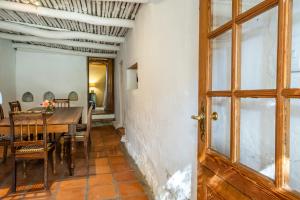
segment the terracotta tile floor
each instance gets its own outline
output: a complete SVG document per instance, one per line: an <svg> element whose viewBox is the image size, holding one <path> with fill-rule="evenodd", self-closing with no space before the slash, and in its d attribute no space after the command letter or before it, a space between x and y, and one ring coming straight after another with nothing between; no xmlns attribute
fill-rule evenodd
<svg viewBox="0 0 300 200"><path fill-rule="evenodd" d="M83 199L100 200L145 200L149 199L146 194L145 186L135 171L126 155L123 151L120 142L120 136L118 136L112 126L101 127L93 128L91 135L92 141L89 164L89 175L86 174L86 163L84 157L82 145L78 145L78 151L76 157L76 165L74 177L68 176L68 171L66 163L61 164L58 156L57 161L57 175L52 175L51 165L49 165L49 180L50 190L45 192L42 188L43 166L43 161L30 161L27 165L27 177L23 177L21 164L19 164L18 171L17 190L19 191L15 194L11 194L9 191L11 180L11 170L10 159L7 160L6 164L0 164L0 199L36 199L40 200L47 199L79 200ZM58 154L61 150L58 148ZM2 148L0 152L2 156Z"/></svg>

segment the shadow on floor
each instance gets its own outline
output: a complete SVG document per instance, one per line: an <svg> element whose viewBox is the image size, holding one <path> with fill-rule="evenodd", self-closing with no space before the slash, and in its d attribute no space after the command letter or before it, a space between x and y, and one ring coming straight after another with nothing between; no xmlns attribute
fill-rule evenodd
<svg viewBox="0 0 300 200"><path fill-rule="evenodd" d="M83 199L100 200L143 200L152 199L149 193L145 182L132 164L120 142L120 136L117 134L112 126L99 127L93 128L91 133L92 143L89 155L89 169L87 170L82 146L78 145L78 150L76 156L75 169L75 173L73 177L69 176L66 162L61 163L59 157L60 150L58 147L57 162L57 172L54 176L49 165L49 191L43 191L43 161L32 161L28 162L26 172L27 176L23 177L22 163L18 165L17 194L11 194L9 190L11 182L11 158L4 164L0 164L0 199L35 199L39 200L48 199L79 200Z"/></svg>

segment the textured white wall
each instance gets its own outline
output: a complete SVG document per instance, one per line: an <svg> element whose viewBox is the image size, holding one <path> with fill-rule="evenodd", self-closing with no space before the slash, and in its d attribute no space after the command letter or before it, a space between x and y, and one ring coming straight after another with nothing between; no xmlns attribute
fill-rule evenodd
<svg viewBox="0 0 300 200"><path fill-rule="evenodd" d="M198 56L198 0L185 1L181 0L165 0L163 1L154 1L142 7L137 17L135 28L127 34L127 40L122 46L116 61L116 103L117 125L125 125L127 137L130 145L130 152L149 182L157 195L159 188L165 184L168 177L178 170L182 170L189 164L193 166L195 176L197 145L197 123L189 117L197 112ZM126 82L126 69L138 61L139 88L135 90L125 90L124 101L120 103L120 91ZM121 71L124 79L123 86L119 84ZM125 118L121 111L125 108Z"/></svg>
<svg viewBox="0 0 300 200"><path fill-rule="evenodd" d="M21 102L22 107L26 109L38 106L42 103L44 93L51 90L55 95L56 98L67 98L70 91L76 91L80 97L78 101L71 102L71 106L84 106L85 108L84 114L86 113L87 101L87 66L86 57L82 56L61 55L57 54L20 51L18 49L16 56L16 91L17 99L21 100L24 93L28 91L34 95L34 102L30 103ZM84 120L86 115L83 114Z"/></svg>
<svg viewBox="0 0 300 200"><path fill-rule="evenodd" d="M16 67L16 53L12 46L12 45L11 41L7 40L0 39L0 92L2 93L3 101L3 107L5 115L6 116L8 116L9 107L8 102L13 101L16 99L16 85L15 83L16 79L15 75Z"/></svg>

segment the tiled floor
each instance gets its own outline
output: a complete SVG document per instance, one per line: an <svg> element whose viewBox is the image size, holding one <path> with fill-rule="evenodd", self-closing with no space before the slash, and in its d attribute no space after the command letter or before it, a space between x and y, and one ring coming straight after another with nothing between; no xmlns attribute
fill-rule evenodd
<svg viewBox="0 0 300 200"><path fill-rule="evenodd" d="M57 174L53 176L50 165L49 170L49 180L50 190L45 192L42 188L43 166L43 161L32 161L27 164L27 177L23 178L21 164L19 164L18 173L18 185L16 194L10 194L9 189L11 181L11 170L10 159L4 164L0 164L0 199L36 199L40 200L45 199L82 200L80 199L103 200L145 200L149 199L146 194L145 186L135 171L122 149L120 142L120 137L115 132L112 126L101 127L93 128L91 135L92 141L89 164L89 175L86 175L86 171L84 155L82 151L82 146L80 146L77 155L75 173L74 177L68 176L68 172L66 164L61 164L59 159L57 159Z"/></svg>

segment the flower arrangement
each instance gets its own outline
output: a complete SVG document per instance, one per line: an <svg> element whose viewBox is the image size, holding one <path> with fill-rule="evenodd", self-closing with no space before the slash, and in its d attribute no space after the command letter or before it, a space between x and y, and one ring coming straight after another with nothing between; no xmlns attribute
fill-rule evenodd
<svg viewBox="0 0 300 200"><path fill-rule="evenodd" d="M44 109L45 107L45 111L48 112L53 112L55 109L55 105L54 101L45 100L45 102L44 100L42 104L41 104Z"/></svg>

